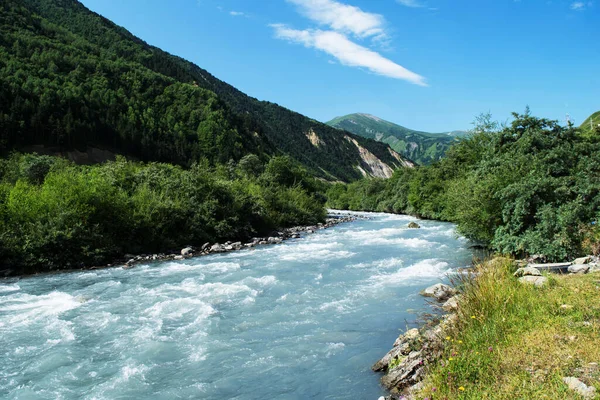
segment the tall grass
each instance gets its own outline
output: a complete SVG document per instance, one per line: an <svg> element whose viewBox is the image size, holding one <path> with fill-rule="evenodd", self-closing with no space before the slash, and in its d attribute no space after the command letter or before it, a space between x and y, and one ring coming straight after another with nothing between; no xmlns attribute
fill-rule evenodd
<svg viewBox="0 0 600 400"><path fill-rule="evenodd" d="M600 371L590 363L600 361L600 289L593 275L579 276L550 276L548 286L541 288L523 285L512 275L515 269L514 263L508 258L497 258L474 268L474 274L463 275L455 279L455 284L462 289L460 305L455 324L445 333L442 358L429 367L429 373L419 398L440 399L578 399L577 395L568 391L561 379L565 376L574 376L600 389Z"/></svg>

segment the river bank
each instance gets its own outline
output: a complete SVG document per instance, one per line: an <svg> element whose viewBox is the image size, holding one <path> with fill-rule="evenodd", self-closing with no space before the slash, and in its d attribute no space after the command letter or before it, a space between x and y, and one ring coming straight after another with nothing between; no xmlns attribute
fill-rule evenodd
<svg viewBox="0 0 600 400"><path fill-rule="evenodd" d="M439 302L433 306L438 312L419 328L409 330L398 337L392 350L373 366L373 370L385 372L381 383L391 391L390 399L482 399L505 399L511 397L534 399L551 398L594 399L600 384L600 352L597 348L597 339L600 328L600 302L599 259L589 256L567 263L566 274L540 273L537 267L545 268L542 264L518 262L508 259L498 258L475 266L471 272L457 275L451 279L455 287L438 285L423 292Z"/></svg>
<svg viewBox="0 0 600 400"><path fill-rule="evenodd" d="M298 239L303 235L315 233L316 231L330 228L339 224L351 222L369 217L359 214L349 214L345 212L339 212L335 210L330 210L324 223L319 223L315 225L299 226L288 228L284 228L274 231L270 235L263 237L254 237L250 242L235 242L227 241L223 243L212 243L208 242L200 247L187 246L180 250L173 250L167 253L139 254L138 255L128 254L115 258L112 262L102 265L74 268L67 270L61 270L53 272L46 272L27 274L13 274L12 270L8 269L4 271L4 278L14 278L20 276L24 276L53 273L66 273L72 271L96 270L100 269L116 267L122 267L125 269L129 269L140 263L167 261L171 260L178 261L214 254L222 254L238 250L254 248L258 246L279 244L290 239Z"/></svg>

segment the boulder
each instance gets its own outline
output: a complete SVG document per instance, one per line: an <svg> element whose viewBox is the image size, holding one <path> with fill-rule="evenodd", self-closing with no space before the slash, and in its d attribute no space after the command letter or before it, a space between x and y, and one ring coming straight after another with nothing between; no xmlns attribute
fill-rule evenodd
<svg viewBox="0 0 600 400"><path fill-rule="evenodd" d="M416 229L421 228L420 225L415 222L412 221L408 224L408 228Z"/></svg>
<svg viewBox="0 0 600 400"><path fill-rule="evenodd" d="M172 258L175 260L183 260L184 258L184 256L182 255L177 255Z"/></svg>
<svg viewBox="0 0 600 400"><path fill-rule="evenodd" d="M590 268L590 264L575 264L568 267L568 272L572 274L584 274L588 272Z"/></svg>
<svg viewBox="0 0 600 400"><path fill-rule="evenodd" d="M595 273L600 272L600 266L597 264L590 264L590 268L588 272L591 273Z"/></svg>
<svg viewBox="0 0 600 400"><path fill-rule="evenodd" d="M523 276L518 279L519 282L523 284L527 284L532 285L536 287L541 287L547 284L548 280L546 277L542 276Z"/></svg>
<svg viewBox="0 0 600 400"><path fill-rule="evenodd" d="M563 382L567 385L569 389L577 393L587 400L595 399L596 388L592 386L588 386L575 377L564 377Z"/></svg>
<svg viewBox="0 0 600 400"><path fill-rule="evenodd" d="M420 337L420 333L418 329L414 328L407 331L403 334L398 337L394 343L394 347L406 342L412 342L419 339Z"/></svg>
<svg viewBox="0 0 600 400"><path fill-rule="evenodd" d="M221 245L219 243L215 243L210 249L210 252L215 253L221 253L226 251L226 249Z"/></svg>
<svg viewBox="0 0 600 400"><path fill-rule="evenodd" d="M540 271L536 268L532 267L523 267L523 268L516 269L518 270L513 274L515 277L530 276L540 276L542 275Z"/></svg>
<svg viewBox="0 0 600 400"><path fill-rule="evenodd" d="M563 262L561 263L548 263L540 264L532 263L528 264L528 267L532 267L537 269L540 271L544 271L556 273L562 273L567 272L569 266L573 265L572 264L571 262Z"/></svg>
<svg viewBox="0 0 600 400"><path fill-rule="evenodd" d="M442 309L448 312L452 312L458 310L459 307L458 303L460 298L460 295L455 295L447 300L442 306Z"/></svg>
<svg viewBox="0 0 600 400"><path fill-rule="evenodd" d="M414 327L398 337L394 343L393 348L385 356L372 366L372 370L376 372L379 371L384 371L388 369L390 362L397 360L407 355L415 348L420 348L421 336L419 330Z"/></svg>
<svg viewBox="0 0 600 400"><path fill-rule="evenodd" d="M188 256L192 255L193 249L191 247L187 247L181 250L181 255L184 256Z"/></svg>
<svg viewBox="0 0 600 400"><path fill-rule="evenodd" d="M210 243L208 242L206 243L204 243L201 248L201 251L205 251L209 249L210 247Z"/></svg>
<svg viewBox="0 0 600 400"><path fill-rule="evenodd" d="M453 296L457 293L455 289L447 285L440 283L438 283L427 288L420 292L421 295L427 297L434 297L437 301L441 302L446 300Z"/></svg>
<svg viewBox="0 0 600 400"><path fill-rule="evenodd" d="M593 258L592 256L587 256L579 258L578 258L574 260L573 264L588 264L592 262Z"/></svg>
<svg viewBox="0 0 600 400"><path fill-rule="evenodd" d="M424 363L421 352L419 351L413 351L407 356L396 366L385 375L382 377L381 382L386 388L390 389L394 388L411 386L418 382L417 377L421 375Z"/></svg>

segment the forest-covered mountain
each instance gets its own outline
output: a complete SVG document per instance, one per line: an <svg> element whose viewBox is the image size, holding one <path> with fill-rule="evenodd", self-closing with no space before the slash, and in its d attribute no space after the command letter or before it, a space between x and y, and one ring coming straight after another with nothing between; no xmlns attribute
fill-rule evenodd
<svg viewBox="0 0 600 400"><path fill-rule="evenodd" d="M391 176L392 168L407 163L387 145L339 131L275 104L251 98L195 65L147 44L124 29L89 10L76 0L5 0L0 5L0 151L4 153L16 149L66 153L80 155L83 161L97 161L115 152L144 161L158 161L189 165L203 157L216 164L239 160L244 154L253 153L265 159L270 155L284 153L296 159L315 175L330 180L350 181L365 176Z"/></svg>
<svg viewBox="0 0 600 400"><path fill-rule="evenodd" d="M422 165L426 165L438 160L443 156L450 145L454 142L457 137L465 136L467 132L461 131L456 131L441 133L431 133L413 130L382 119L372 115L361 113L357 113L334 118L326 124L341 129L346 130L363 137L372 139L389 144L392 149L404 156Z"/></svg>
<svg viewBox="0 0 600 400"><path fill-rule="evenodd" d="M590 133L594 132L595 131L600 132L600 111L598 111L589 116L581 125L580 128L583 132Z"/></svg>

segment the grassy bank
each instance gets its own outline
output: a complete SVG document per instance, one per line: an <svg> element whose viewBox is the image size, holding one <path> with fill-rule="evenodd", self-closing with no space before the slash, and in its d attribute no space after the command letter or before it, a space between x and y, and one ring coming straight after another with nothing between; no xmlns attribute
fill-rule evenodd
<svg viewBox="0 0 600 400"><path fill-rule="evenodd" d="M576 377L586 384L600 389L600 370L597 364L600 358L600 274L572 275L550 275L547 287L537 288L519 283L512 274L516 268L510 259L498 259L477 267L477 279L467 278L461 280L463 292L455 326L446 333L443 342L443 356L431 365L418 399L578 399L583 398L568 389L562 377Z"/></svg>

